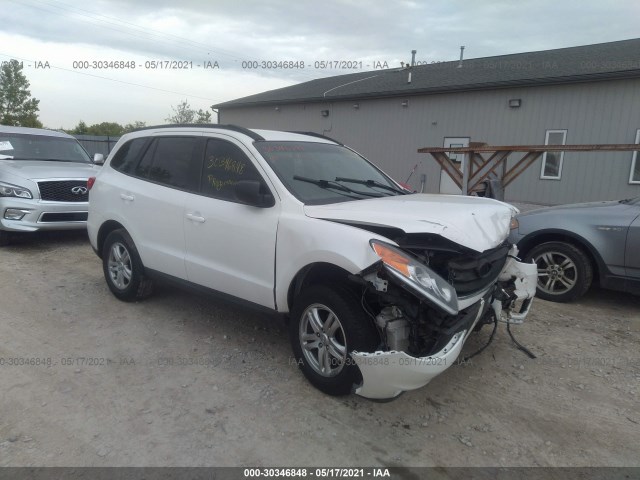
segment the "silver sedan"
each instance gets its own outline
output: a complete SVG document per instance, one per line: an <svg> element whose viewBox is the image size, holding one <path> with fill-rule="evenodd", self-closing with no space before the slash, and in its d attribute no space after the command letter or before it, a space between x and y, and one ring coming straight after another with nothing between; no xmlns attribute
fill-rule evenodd
<svg viewBox="0 0 640 480"><path fill-rule="evenodd" d="M519 228L512 230L510 241L517 243L521 257L538 265L538 281L537 296L543 299L560 302L572 301L584 294L595 280L604 288L628 292L640 295L640 197L616 201L607 201L558 206L531 211L518 216Z"/></svg>

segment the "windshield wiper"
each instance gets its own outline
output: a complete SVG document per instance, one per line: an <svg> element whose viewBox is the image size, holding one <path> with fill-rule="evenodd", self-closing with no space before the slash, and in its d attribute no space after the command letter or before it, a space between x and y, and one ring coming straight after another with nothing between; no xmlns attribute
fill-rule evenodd
<svg viewBox="0 0 640 480"><path fill-rule="evenodd" d="M334 189L340 192L345 192L343 194L356 199L360 198L352 195L348 195L348 193L352 193L363 196L375 197L379 198L381 195L373 193L363 192L351 189L334 181L327 180L321 179L320 180L294 175L292 179L314 184L321 188L328 189Z"/></svg>
<svg viewBox="0 0 640 480"><path fill-rule="evenodd" d="M336 177L335 181L339 181L359 184L366 185L370 187L375 187L380 188L400 194L405 195L409 193L388 185L383 184L374 180L365 180L348 178L340 177Z"/></svg>

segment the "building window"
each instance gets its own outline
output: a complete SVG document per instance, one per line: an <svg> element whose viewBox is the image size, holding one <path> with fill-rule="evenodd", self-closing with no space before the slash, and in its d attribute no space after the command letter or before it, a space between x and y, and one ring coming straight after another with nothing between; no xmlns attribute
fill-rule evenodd
<svg viewBox="0 0 640 480"><path fill-rule="evenodd" d="M543 157L541 173L541 179L554 179L559 180L561 177L564 151L557 151L555 152L544 152ZM546 130L545 145L565 145L567 130Z"/></svg>
<svg viewBox="0 0 640 480"><path fill-rule="evenodd" d="M632 156L631 169L629 183L632 184L640 184L640 159L638 155L638 151L634 151ZM635 144L640 144L640 129L636 131Z"/></svg>
<svg viewBox="0 0 640 480"><path fill-rule="evenodd" d="M448 156L451 161L455 163L459 163L461 164L464 157L464 153L460 153L448 152ZM451 143L448 147L455 148L465 148L464 144L460 143Z"/></svg>

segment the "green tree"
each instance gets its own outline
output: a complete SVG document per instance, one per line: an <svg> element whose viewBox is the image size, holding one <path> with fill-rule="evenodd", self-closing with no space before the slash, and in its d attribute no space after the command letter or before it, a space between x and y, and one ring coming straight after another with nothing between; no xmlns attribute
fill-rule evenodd
<svg viewBox="0 0 640 480"><path fill-rule="evenodd" d="M32 98L29 88L30 85L25 75L22 72L23 64L14 59L4 63L0 68L0 124L15 126L35 127L42 128L42 123L38 120L39 100Z"/></svg>
<svg viewBox="0 0 640 480"><path fill-rule="evenodd" d="M105 122L93 124L89 126L81 119L78 124L71 130L64 130L68 133L78 135L114 136L119 136L123 134L146 126L146 122L140 121L134 121L133 123L129 123L123 126L115 122Z"/></svg>
<svg viewBox="0 0 640 480"><path fill-rule="evenodd" d="M124 125L123 129L123 133L127 133L134 130L146 127L146 122L140 121L133 121L135 122Z"/></svg>
<svg viewBox="0 0 640 480"><path fill-rule="evenodd" d="M196 116L195 123L200 124L204 124L211 123L211 112L202 110L203 109L200 109L196 112Z"/></svg>
<svg viewBox="0 0 640 480"><path fill-rule="evenodd" d="M191 108L187 100L183 100L176 108L172 106L173 114L166 118L165 121L171 124L198 124L211 123L211 112L200 109L197 111Z"/></svg>
<svg viewBox="0 0 640 480"><path fill-rule="evenodd" d="M80 120L76 127L75 127L68 133L75 134L79 134L83 135L88 134L88 127L86 123L84 121Z"/></svg>
<svg viewBox="0 0 640 480"><path fill-rule="evenodd" d="M103 122L99 124L93 124L87 128L87 134L91 135L102 136L121 136L124 132L124 127L116 122Z"/></svg>

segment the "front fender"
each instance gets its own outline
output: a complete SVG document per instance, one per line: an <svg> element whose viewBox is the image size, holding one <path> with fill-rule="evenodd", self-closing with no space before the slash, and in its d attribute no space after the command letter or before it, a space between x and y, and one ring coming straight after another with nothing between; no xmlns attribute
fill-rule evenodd
<svg viewBox="0 0 640 480"><path fill-rule="evenodd" d="M389 239L368 231L347 225L330 221L294 215L282 214L278 227L276 248L275 291L275 298L278 311L287 313L288 309L287 295L289 286L298 272L308 265L316 263L325 263L337 266L353 274L357 273L377 262L379 258L371 248L369 244L370 239L376 238L392 243Z"/></svg>

